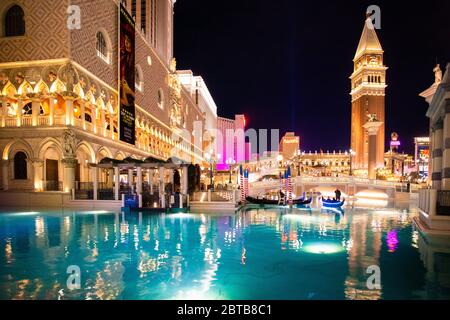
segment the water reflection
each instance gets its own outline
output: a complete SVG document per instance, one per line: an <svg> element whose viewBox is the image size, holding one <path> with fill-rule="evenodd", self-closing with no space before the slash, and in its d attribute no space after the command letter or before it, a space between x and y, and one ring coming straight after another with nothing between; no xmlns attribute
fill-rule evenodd
<svg viewBox="0 0 450 320"><path fill-rule="evenodd" d="M0 256L0 298L5 299L242 299L384 299L439 298L448 296L450 249L444 245L450 241L430 241L411 228L411 214L391 210L334 212L336 211L270 210L254 209L235 215L130 215L101 212L60 214L8 215L0 216L0 244L2 248ZM82 273L82 289L71 291L66 288L67 268L71 265L78 265ZM380 266L382 273L381 289L371 290L367 288L367 268L373 265ZM402 269L402 265L409 270L407 275Z"/></svg>

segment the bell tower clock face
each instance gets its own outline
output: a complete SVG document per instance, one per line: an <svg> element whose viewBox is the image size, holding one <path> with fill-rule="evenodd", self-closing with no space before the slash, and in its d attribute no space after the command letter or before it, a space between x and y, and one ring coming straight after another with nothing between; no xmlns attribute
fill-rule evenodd
<svg viewBox="0 0 450 320"><path fill-rule="evenodd" d="M377 56L370 56L369 61L370 64L375 64L375 65L379 64L379 60Z"/></svg>

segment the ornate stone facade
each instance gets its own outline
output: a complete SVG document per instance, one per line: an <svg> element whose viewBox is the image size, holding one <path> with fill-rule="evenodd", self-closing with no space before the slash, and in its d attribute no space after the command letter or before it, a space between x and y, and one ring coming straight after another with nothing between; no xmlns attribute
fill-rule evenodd
<svg viewBox="0 0 450 320"><path fill-rule="evenodd" d="M7 0L0 3L0 26L4 24L3 15L13 3L23 7L26 30L25 37L4 38L0 28L0 151L2 155L1 189L54 190L67 191L76 187L76 183L90 183L95 178L89 166L105 158L122 159L129 157L140 159L152 157L164 160L174 156L197 163L202 161L202 149L194 145L192 138L194 122L199 121L204 124L204 115L189 92L178 82L176 68L170 66L172 34L171 25L173 1L157 0L159 24L157 30L158 34L151 38L149 33L136 31L136 68L139 72L139 88L136 93L136 142L134 146L119 141L118 79L118 24L117 20L118 2L114 0L71 0L70 5L78 5L81 10L81 29L67 29L69 0L55 1ZM18 152L24 152L29 162L27 180L19 181L14 178L14 158ZM97 35L100 31L106 42L106 56L99 54L97 47ZM108 181L109 172L97 172L99 181Z"/></svg>

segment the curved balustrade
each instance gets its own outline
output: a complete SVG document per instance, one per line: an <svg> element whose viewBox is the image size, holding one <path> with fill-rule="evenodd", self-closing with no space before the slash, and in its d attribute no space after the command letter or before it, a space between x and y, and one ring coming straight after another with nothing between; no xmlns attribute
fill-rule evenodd
<svg viewBox="0 0 450 320"><path fill-rule="evenodd" d="M364 178L352 177L296 177L292 179L292 183L295 184L345 184L371 186L375 186L387 188L393 188L402 191L406 191L407 187L406 183L399 182L395 182L379 180L372 180ZM271 187L275 188L280 185L280 180L271 180L273 181L255 182L249 184L253 188L267 188ZM412 184L410 189L413 191L417 191L420 187Z"/></svg>

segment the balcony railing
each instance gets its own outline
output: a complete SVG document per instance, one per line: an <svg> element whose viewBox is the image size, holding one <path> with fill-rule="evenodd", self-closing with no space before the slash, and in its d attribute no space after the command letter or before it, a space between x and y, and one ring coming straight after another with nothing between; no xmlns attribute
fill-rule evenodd
<svg viewBox="0 0 450 320"><path fill-rule="evenodd" d="M50 118L47 116L39 116L38 119L38 125L43 126L48 126L50 123Z"/></svg>
<svg viewBox="0 0 450 320"><path fill-rule="evenodd" d="M37 117L30 115L24 115L20 117L7 115L9 116L0 115L0 125L9 128L41 126L39 127L52 126L67 126L67 119L65 114L56 114L52 116L48 115L38 115ZM119 136L118 132L115 132L110 129L106 129L105 122L98 119L97 120L93 119L93 122L84 121L78 118L73 118L73 125L87 132L93 132L97 135L115 141L119 141ZM169 157L169 153L160 151L159 149L153 149L144 144L136 144L140 150L153 153L156 156L161 156L167 158ZM168 145L167 142L160 142L166 145ZM109 121L108 123L109 127L111 124Z"/></svg>
<svg viewBox="0 0 450 320"><path fill-rule="evenodd" d="M25 116L21 118L21 126L32 126L32 117L28 116Z"/></svg>
<svg viewBox="0 0 450 320"><path fill-rule="evenodd" d="M229 191L225 191L215 192L211 191L205 192L196 192L193 194L192 201L197 202L236 202L239 198L239 192L236 190L231 190Z"/></svg>
<svg viewBox="0 0 450 320"><path fill-rule="evenodd" d="M6 127L17 127L17 119L15 118L6 118L6 119L5 123Z"/></svg>

